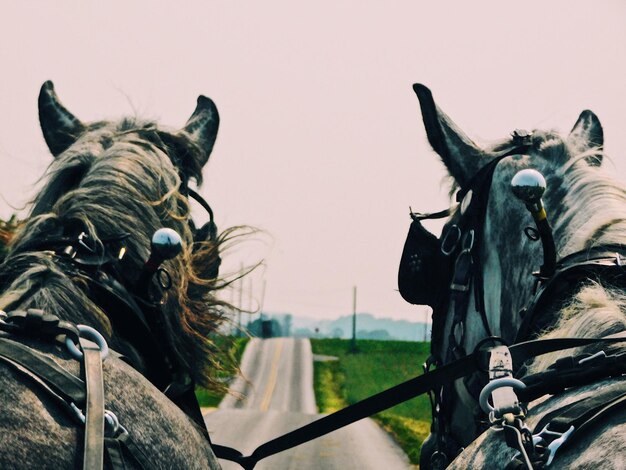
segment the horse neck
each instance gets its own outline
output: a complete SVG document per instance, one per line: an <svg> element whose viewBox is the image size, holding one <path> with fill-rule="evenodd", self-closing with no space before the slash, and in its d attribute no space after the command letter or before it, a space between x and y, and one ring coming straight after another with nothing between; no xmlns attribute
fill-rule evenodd
<svg viewBox="0 0 626 470"><path fill-rule="evenodd" d="M553 195L547 193L549 206L556 213L556 218L553 222L555 241L557 245L558 255L562 257L577 251L604 244L626 244L623 235L626 229L626 191L623 186L611 179L599 169L586 166L580 161L565 172L560 184L561 188L555 191Z"/></svg>
<svg viewBox="0 0 626 470"><path fill-rule="evenodd" d="M626 192L622 186L611 179L596 168L590 168L579 161L565 172L560 189L554 192L553 196L548 195L547 204L555 209L554 232L559 257L603 245L626 245L624 238L626 231ZM617 289L600 281L589 281L571 293L571 297L551 315L557 321L543 337L601 337L621 332L626 330L626 295L622 289ZM529 370L542 370L554 361L557 357L573 353L570 351L565 353L557 353L545 356L535 361Z"/></svg>
<svg viewBox="0 0 626 470"><path fill-rule="evenodd" d="M593 282L585 285L572 295L572 299L556 312L557 323L547 332L541 336L542 339L570 337L591 338L599 338L619 333L626 331L626 295L622 289L617 289ZM576 352L569 350L538 357L528 368L528 374L544 370L558 358L574 354L580 354L580 351ZM595 346L584 350L594 352L599 349L612 349L623 348L623 346Z"/></svg>

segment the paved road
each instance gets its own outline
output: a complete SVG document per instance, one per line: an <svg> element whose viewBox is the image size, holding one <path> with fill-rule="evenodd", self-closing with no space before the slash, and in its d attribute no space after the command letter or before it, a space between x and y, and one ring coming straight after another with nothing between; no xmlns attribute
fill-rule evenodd
<svg viewBox="0 0 626 470"><path fill-rule="evenodd" d="M230 388L240 399L228 395L223 401L218 410L206 415L205 419L214 443L233 447L248 455L261 444L319 418L316 409L312 385L312 355L309 341L305 339L275 338L266 340L252 339L245 351L241 367L246 379L238 378ZM388 436L371 419L365 419L315 440L263 460L255 468L259 470L272 469L282 470L297 469L325 470L376 469L394 470L411 468L406 456ZM224 470L240 469L239 465L221 460Z"/></svg>

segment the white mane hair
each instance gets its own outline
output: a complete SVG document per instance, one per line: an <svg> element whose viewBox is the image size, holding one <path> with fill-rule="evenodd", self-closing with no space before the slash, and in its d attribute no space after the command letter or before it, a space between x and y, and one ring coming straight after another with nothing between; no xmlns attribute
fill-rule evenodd
<svg viewBox="0 0 626 470"><path fill-rule="evenodd" d="M552 221L560 257L602 245L623 245L626 232L626 188L618 182L603 168L589 165L589 158L604 158L601 149L595 148L576 154L573 148L557 136L549 136L541 146L543 151L550 146L561 147L565 153L575 154L559 166L555 175L561 186L556 200L550 200L547 192L548 202L553 204L552 210L548 207L548 214L556 216ZM576 337L598 338L626 331L626 295L623 290L615 287L600 279L590 279L583 284L559 310L556 323L542 334L541 338ZM529 366L528 373L544 370L559 357L573 354L571 350L549 354L538 358Z"/></svg>
<svg viewBox="0 0 626 470"><path fill-rule="evenodd" d="M566 189L566 197L561 205L565 210L562 218L566 221L577 219L583 223L572 235L570 241L563 251L579 250L603 244L619 244L624 242L624 235L626 231L626 188L620 184L604 169L589 166L585 160L598 152L594 150L590 150L574 157L562 167L562 181L569 185Z"/></svg>

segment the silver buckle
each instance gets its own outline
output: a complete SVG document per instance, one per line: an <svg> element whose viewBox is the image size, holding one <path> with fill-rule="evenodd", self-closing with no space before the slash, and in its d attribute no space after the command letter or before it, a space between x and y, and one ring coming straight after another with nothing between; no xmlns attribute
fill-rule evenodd
<svg viewBox="0 0 626 470"><path fill-rule="evenodd" d="M551 431L548 424L537 434L533 435L533 443L545 445L550 440L549 444L547 446L548 454L548 458L546 462L546 466L549 466L552 462L557 451L568 439L575 429L572 425L567 431L563 432Z"/></svg>

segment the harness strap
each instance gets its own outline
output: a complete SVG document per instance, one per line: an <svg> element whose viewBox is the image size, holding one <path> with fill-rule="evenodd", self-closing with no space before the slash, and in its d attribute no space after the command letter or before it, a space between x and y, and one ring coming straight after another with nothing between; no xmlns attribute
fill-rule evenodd
<svg viewBox="0 0 626 470"><path fill-rule="evenodd" d="M121 447L124 452L131 460L135 466L141 470L148 469L152 469L156 467L145 454L142 449L133 442L128 433L125 433L117 438Z"/></svg>
<svg viewBox="0 0 626 470"><path fill-rule="evenodd" d="M156 467L145 454L132 440L127 432L125 432L114 438L105 437L104 441L105 451L105 460L108 466L116 470L125 470L127 467L127 463L132 464L130 468L136 468L140 470L146 470L156 468Z"/></svg>
<svg viewBox="0 0 626 470"><path fill-rule="evenodd" d="M85 386L84 382L64 369L51 359L26 346L6 338L0 338L0 359L13 365L17 364L39 378L67 403L74 403L80 407L84 405L86 399Z"/></svg>
<svg viewBox="0 0 626 470"><path fill-rule="evenodd" d="M261 445L249 456L245 456L235 449L226 446L212 445L217 458L238 462L245 470L253 469L260 460L327 434L331 432L435 389L479 370L487 370L480 349L473 353L420 376L416 377L310 423ZM509 348L514 365L518 365L531 358L556 351L596 344L609 344L626 342L626 338L602 338L598 339L578 338L547 339L530 341L514 345Z"/></svg>
<svg viewBox="0 0 626 470"><path fill-rule="evenodd" d="M624 383L620 383L618 386L614 386L576 402L567 405L544 416L536 425L535 429L538 433L546 428L555 432L564 433L572 427L578 432L585 429L593 424L602 416L608 412L626 404L626 391Z"/></svg>
<svg viewBox="0 0 626 470"><path fill-rule="evenodd" d="M548 279L541 282L532 300L525 310L521 323L514 342L524 341L547 326L546 322L545 313L550 311L548 306L563 299L565 294L569 293L572 287L577 285L582 281L599 277L614 282L623 277L625 272L624 264L626 264L626 246L610 244L590 248L573 253L558 261L555 273ZM623 280L619 283L623 285Z"/></svg>
<svg viewBox="0 0 626 470"><path fill-rule="evenodd" d="M526 388L517 392L520 399L527 403L547 394L556 395L568 388L592 383L603 378L620 376L626 373L626 354L610 355L611 356L599 355L591 357L587 356L587 361L582 357L569 357L560 359L547 370L523 378ZM589 365L588 361L594 361Z"/></svg>
<svg viewBox="0 0 626 470"><path fill-rule="evenodd" d="M552 462L557 451L565 445L569 444L575 437L583 434L585 430L596 424L603 418L626 405L626 383L621 382L600 392L579 401L568 404L545 415L537 424L532 435L532 441L528 446L532 460L533 468L541 469L549 466ZM524 469L528 466L523 463L518 455L507 465L506 470L513 470ZM518 446L511 446L518 449Z"/></svg>
<svg viewBox="0 0 626 470"><path fill-rule="evenodd" d="M81 340L87 397L85 416L86 416L85 427L83 462L83 470L103 469L104 444L104 392L102 362L102 357L100 349L97 345Z"/></svg>
<svg viewBox="0 0 626 470"><path fill-rule="evenodd" d="M245 457L237 450L223 446L213 446L213 450L218 458L235 461L247 470L253 468L259 460L270 456L317 438L369 416L425 393L434 388L448 382L459 378L477 369L474 355L469 355L433 371L414 378L349 406L272 440L260 446L249 456Z"/></svg>
<svg viewBox="0 0 626 470"><path fill-rule="evenodd" d="M116 438L104 438L104 449L105 451L104 456L105 462L107 466L116 470L125 470L126 468L124 456L122 447L120 441Z"/></svg>

